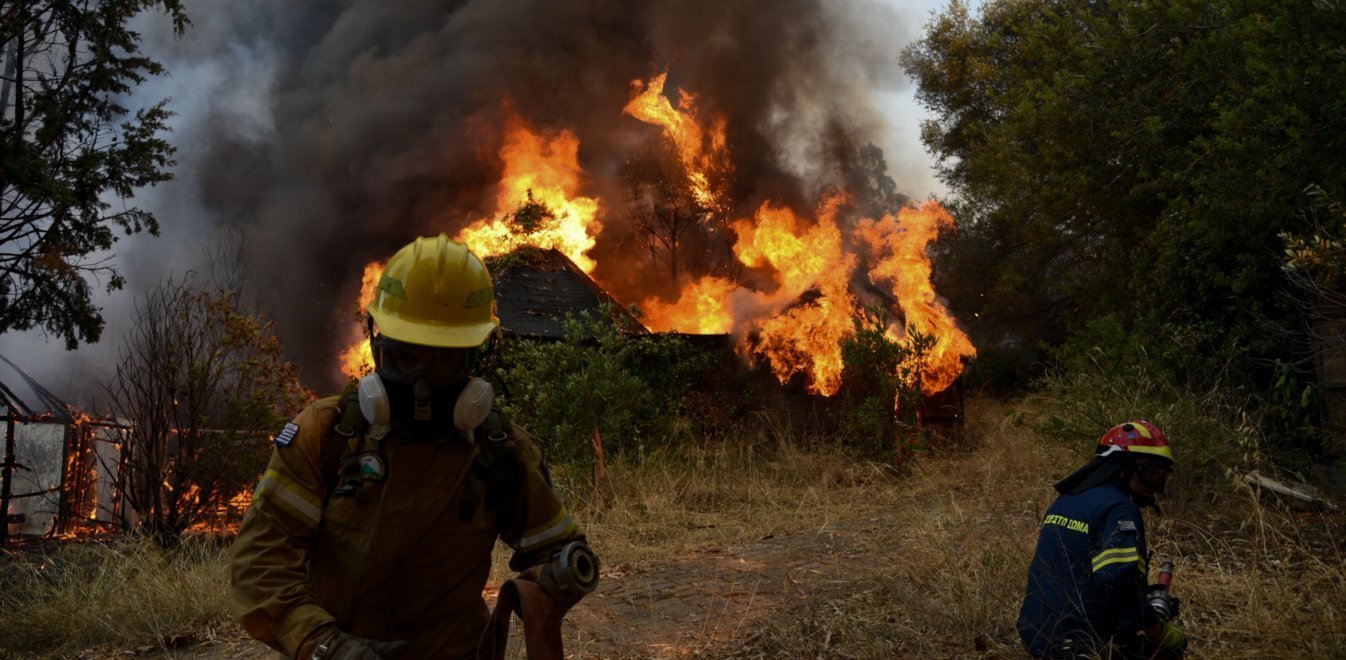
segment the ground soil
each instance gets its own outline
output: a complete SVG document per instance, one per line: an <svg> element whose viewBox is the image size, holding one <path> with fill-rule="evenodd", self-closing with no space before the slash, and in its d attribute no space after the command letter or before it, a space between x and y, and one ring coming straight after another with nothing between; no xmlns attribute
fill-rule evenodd
<svg viewBox="0 0 1346 660"><path fill-rule="evenodd" d="M599 588L568 614L565 630L567 656L589 658L638 658L725 657L751 644L772 623L793 617L796 606L840 593L873 570L873 543L881 542L884 529L893 529L874 518L862 516L830 522L820 528L770 536L737 547L713 548L644 565L605 569ZM146 655L162 658L269 658L277 656L230 624L208 633L212 640L181 640L181 648ZM517 620L509 656L523 658Z"/></svg>

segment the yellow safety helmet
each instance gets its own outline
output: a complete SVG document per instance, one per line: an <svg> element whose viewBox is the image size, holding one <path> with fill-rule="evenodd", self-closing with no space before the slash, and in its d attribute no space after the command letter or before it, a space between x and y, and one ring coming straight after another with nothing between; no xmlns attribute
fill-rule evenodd
<svg viewBox="0 0 1346 660"><path fill-rule="evenodd" d="M482 261L464 246L442 234L432 237L419 237L392 256L384 270L368 310L380 334L396 341L426 346L452 348L470 348L482 345L499 324L491 276Z"/></svg>

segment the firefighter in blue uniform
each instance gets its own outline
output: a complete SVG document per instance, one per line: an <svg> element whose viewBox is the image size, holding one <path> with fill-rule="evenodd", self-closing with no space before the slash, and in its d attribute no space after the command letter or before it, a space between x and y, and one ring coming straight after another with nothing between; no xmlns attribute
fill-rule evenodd
<svg viewBox="0 0 1346 660"><path fill-rule="evenodd" d="M1024 646L1034 658L1181 657L1186 645L1185 633L1168 619L1176 616L1176 599L1169 598L1166 591L1146 592L1149 556L1141 507L1153 506L1173 468L1173 455L1165 433L1148 420L1133 420L1109 429L1101 438L1093 461L1055 485L1060 494L1044 516L1036 551L1029 568L1027 588L1017 624ZM1150 595L1163 601L1151 606Z"/></svg>

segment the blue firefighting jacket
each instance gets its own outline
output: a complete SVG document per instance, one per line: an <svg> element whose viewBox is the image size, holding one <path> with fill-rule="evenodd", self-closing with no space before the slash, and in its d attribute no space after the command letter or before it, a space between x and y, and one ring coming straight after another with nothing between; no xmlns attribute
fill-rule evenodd
<svg viewBox="0 0 1346 660"><path fill-rule="evenodd" d="M1137 647L1145 613L1144 595L1148 568L1148 553L1140 507L1120 482L1103 484L1078 494L1061 494L1048 510L1042 522L1038 544L1029 569L1027 587L1017 626L1026 649L1035 657L1046 658L1100 655L1107 657L1110 644L1126 656Z"/></svg>

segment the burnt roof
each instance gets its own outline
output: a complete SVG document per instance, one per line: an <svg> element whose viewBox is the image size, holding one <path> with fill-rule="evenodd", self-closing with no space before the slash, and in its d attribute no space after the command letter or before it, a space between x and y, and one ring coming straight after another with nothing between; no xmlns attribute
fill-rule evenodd
<svg viewBox="0 0 1346 660"><path fill-rule="evenodd" d="M0 415L7 417L13 416L16 420L54 418L67 422L71 421L70 406L46 389L19 366L4 356L0 355L0 399Z"/></svg>
<svg viewBox="0 0 1346 660"><path fill-rule="evenodd" d="M488 259L487 263L492 271L497 302L497 313L501 321L501 331L508 335L553 339L562 339L565 335L563 323L568 315L599 314L604 305L610 304L624 327L637 334L647 334L645 328L628 309L617 301L563 254L553 249L521 248L508 254Z"/></svg>

